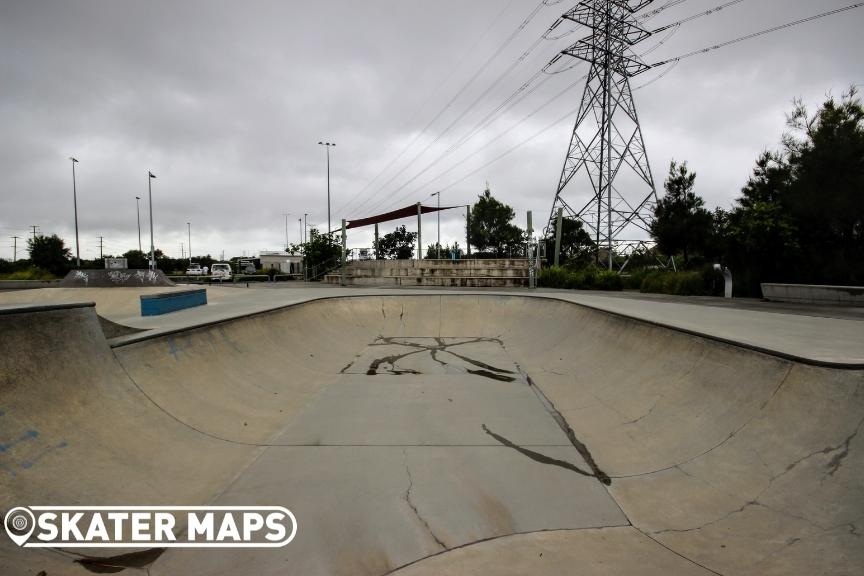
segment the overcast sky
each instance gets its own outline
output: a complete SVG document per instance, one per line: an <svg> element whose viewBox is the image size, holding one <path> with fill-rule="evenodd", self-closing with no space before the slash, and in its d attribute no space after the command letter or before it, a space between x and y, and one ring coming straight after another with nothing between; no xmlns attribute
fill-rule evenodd
<svg viewBox="0 0 864 576"><path fill-rule="evenodd" d="M496 59L480 69L535 8L539 0L318 0L244 1L0 0L0 257L12 258L11 235L27 236L29 226L61 235L74 250L71 156L76 156L82 258L98 256L98 237L103 235L106 252L118 254L138 246L135 197L140 195L143 244L148 247L147 172L152 170L156 246L177 257L191 221L193 252L230 256L279 249L284 245L287 212L289 242L299 241L298 217L326 229L327 218L325 153L319 139L337 143L331 154L332 224L415 203L443 188L442 204L470 204L489 182L495 196L515 207L521 226L529 209L541 223L548 216L582 91L581 84L524 119L588 71L584 65L556 75L461 146L429 166L583 31L542 43L502 79L503 75L574 0L543 7ZM685 60L662 79L634 93L658 190L671 159L686 160L697 173L697 190L710 206L731 207L761 150L776 148L793 98L801 97L814 109L826 98L864 80L862 32L863 8ZM646 59L657 61L849 3L853 0L747 0L686 25ZM671 23L729 0L688 0L648 22L652 28ZM462 210L442 216L442 241L462 239L464 218ZM476 170L563 117L559 123L487 167ZM424 133L423 129L479 70L480 74ZM349 234L350 246L371 245L367 231ZM424 244L434 240L434 215L424 219ZM632 81L635 88L657 75L651 72ZM584 184L574 180L573 199Z"/></svg>

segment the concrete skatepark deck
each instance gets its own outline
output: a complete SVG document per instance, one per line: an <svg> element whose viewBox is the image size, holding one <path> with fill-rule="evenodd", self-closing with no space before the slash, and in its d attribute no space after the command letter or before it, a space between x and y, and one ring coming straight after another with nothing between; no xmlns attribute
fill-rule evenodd
<svg viewBox="0 0 864 576"><path fill-rule="evenodd" d="M864 452L864 370L820 358L818 362L800 362L562 301L510 295L404 294L328 298L189 329L146 332L107 341L91 305L0 311L0 510L31 504L176 505L283 504L296 514L300 530L291 545L273 550L171 550L123 559L82 561L81 551L19 549L5 538L0 545L0 574L76 574L122 569L153 574L684 574L857 574L864 571ZM87 549L85 556L113 556Z"/></svg>

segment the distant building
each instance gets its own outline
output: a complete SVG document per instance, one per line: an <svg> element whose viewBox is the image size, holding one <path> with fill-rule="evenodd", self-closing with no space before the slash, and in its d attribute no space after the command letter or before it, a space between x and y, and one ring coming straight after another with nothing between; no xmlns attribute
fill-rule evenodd
<svg viewBox="0 0 864 576"><path fill-rule="evenodd" d="M265 251L260 253L259 257L262 269L266 270L272 268L279 270L282 274L294 274L298 275L302 274L302 269L303 257L300 255L292 255L284 251Z"/></svg>

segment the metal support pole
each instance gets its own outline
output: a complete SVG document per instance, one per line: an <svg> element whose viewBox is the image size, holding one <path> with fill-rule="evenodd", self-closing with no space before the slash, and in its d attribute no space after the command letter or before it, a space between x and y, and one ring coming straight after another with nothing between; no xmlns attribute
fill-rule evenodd
<svg viewBox="0 0 864 576"><path fill-rule="evenodd" d="M466 208L466 254L469 259L471 255L470 235L471 217L471 208L469 204Z"/></svg>
<svg viewBox="0 0 864 576"><path fill-rule="evenodd" d="M73 183L73 198L74 212L75 226L76 248L76 267L80 269L80 254L79 231L78 225L77 202L77 185L76 181L75 164L79 162L76 158L70 157L72 163Z"/></svg>
<svg viewBox="0 0 864 576"><path fill-rule="evenodd" d="M378 223L375 223L374 228L374 247L375 259L376 261L380 259L379 248L379 230Z"/></svg>
<svg viewBox="0 0 864 576"><path fill-rule="evenodd" d="M341 244L341 260L340 283L341 287L346 285L346 244L347 240L346 225L346 221L344 218L342 221Z"/></svg>
<svg viewBox="0 0 864 576"><path fill-rule="evenodd" d="M303 244L307 243L307 221L308 213L305 213L304 216L303 221L304 225L303 232Z"/></svg>
<svg viewBox="0 0 864 576"><path fill-rule="evenodd" d="M419 201L417 204L418 242L417 259L418 261L422 260L422 216L422 206Z"/></svg>
<svg viewBox="0 0 864 576"><path fill-rule="evenodd" d="M299 241L302 245L303 241L303 219L299 218L298 219L299 237Z"/></svg>
<svg viewBox="0 0 864 576"><path fill-rule="evenodd" d="M150 233L151 244L150 249L150 260L149 269L156 271L155 248L154 244L153 221L152 194L152 179L157 178L150 172L148 172L148 189L149 211Z"/></svg>
<svg viewBox="0 0 864 576"><path fill-rule="evenodd" d="M562 235L563 223L563 208L559 208L557 213L556 224L555 252L554 255L554 266L558 267L560 264L560 256Z"/></svg>
<svg viewBox="0 0 864 576"><path fill-rule="evenodd" d="M187 243L188 249L189 261L190 267L192 263L191 237L191 223L187 222L188 244Z"/></svg>
<svg viewBox="0 0 864 576"><path fill-rule="evenodd" d="M15 236L12 237L13 241L13 262L17 261L17 240L21 237Z"/></svg>
<svg viewBox="0 0 864 576"><path fill-rule="evenodd" d="M528 264L529 272L529 288L536 288L536 271L533 266L531 250L533 235L533 215L532 211L527 211L527 232L526 253L525 253Z"/></svg>

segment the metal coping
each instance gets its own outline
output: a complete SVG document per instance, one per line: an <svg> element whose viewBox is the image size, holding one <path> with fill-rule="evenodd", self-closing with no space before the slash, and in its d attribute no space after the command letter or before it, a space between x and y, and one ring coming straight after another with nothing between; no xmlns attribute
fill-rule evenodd
<svg viewBox="0 0 864 576"><path fill-rule="evenodd" d="M5 315L10 315L26 313L73 309L82 308L95 308L95 302L83 302L79 303L57 304L52 305L38 304L31 305L25 304L17 304L13 307L7 308L0 307L0 316Z"/></svg>

